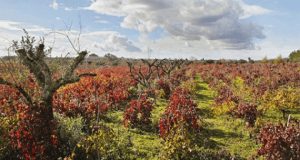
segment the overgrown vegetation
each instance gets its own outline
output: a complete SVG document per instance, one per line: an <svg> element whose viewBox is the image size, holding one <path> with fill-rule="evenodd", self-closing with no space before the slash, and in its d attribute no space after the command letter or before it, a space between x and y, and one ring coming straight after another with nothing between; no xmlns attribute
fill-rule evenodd
<svg viewBox="0 0 300 160"><path fill-rule="evenodd" d="M66 60L70 65L61 65L58 59L46 59L47 55L51 50L45 49L43 41L38 42L27 34L19 43L13 43L18 59L1 59L0 83L0 159L150 159L202 159L206 160L227 159L299 159L300 152L299 139L300 99L299 95L300 79L299 64L282 60L259 63L249 59L249 63L234 63L222 62L206 64L182 60L150 60L130 61L125 65L96 68L92 64L80 66L88 52L84 51L78 51L78 57ZM105 57L115 62L116 57L110 54Z"/></svg>

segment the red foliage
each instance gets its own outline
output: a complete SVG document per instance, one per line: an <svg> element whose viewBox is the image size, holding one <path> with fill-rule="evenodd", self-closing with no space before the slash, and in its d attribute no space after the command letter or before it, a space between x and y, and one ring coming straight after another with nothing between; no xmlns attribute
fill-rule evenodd
<svg viewBox="0 0 300 160"><path fill-rule="evenodd" d="M218 91L218 95L215 99L215 103L218 105L228 102L234 101L232 102L238 103L239 99L239 97L235 95L234 94L231 89L227 86L225 86L221 87Z"/></svg>
<svg viewBox="0 0 300 160"><path fill-rule="evenodd" d="M258 138L262 145L258 152L259 155L263 155L269 160L288 160L292 159L293 160L300 159L300 126L292 125L288 126L288 127L281 124L279 125L275 125L269 124L262 128L259 134Z"/></svg>
<svg viewBox="0 0 300 160"><path fill-rule="evenodd" d="M183 124L191 131L195 131L200 128L197 122L199 118L196 112L196 107L197 105L191 99L189 91L186 90L181 88L177 88L173 93L170 98L170 102L164 114L160 120L159 125L160 136L163 137L163 138L167 136L172 128L179 124Z"/></svg>
<svg viewBox="0 0 300 160"><path fill-rule="evenodd" d="M276 89L281 86L287 84L294 86L300 86L300 73L297 69L300 65L296 63L269 64L256 63L252 64L235 64L214 64L202 65L194 66L193 68L196 72L200 73L201 77L205 81L212 87L220 83L221 81L227 84L230 84L232 80L237 77L241 77L245 82L248 86L252 87L254 91L254 95L258 98L262 95L268 90L272 90Z"/></svg>
<svg viewBox="0 0 300 160"><path fill-rule="evenodd" d="M167 100L170 96L171 92L171 90L169 82L163 79L159 79L157 82L158 86L158 89L162 89L164 91L165 97Z"/></svg>
<svg viewBox="0 0 300 160"><path fill-rule="evenodd" d="M40 110L45 107L37 106L31 108L25 105L17 106L19 121L16 127L10 133L12 146L18 150L19 150L23 158L27 160L38 159L42 156L46 149L53 148L58 146L58 140L55 131L55 123L48 120L49 116L45 115L43 110ZM51 142L51 144L47 144L47 142ZM52 126L50 127L44 127L46 126ZM47 129L52 128L49 130ZM55 155L55 153L52 154Z"/></svg>
<svg viewBox="0 0 300 160"><path fill-rule="evenodd" d="M247 126L252 127L254 127L258 112L257 109L257 105L254 104L241 102L241 103L238 104L237 109L234 110L236 116L240 117L238 118L242 118L247 122Z"/></svg>
<svg viewBox="0 0 300 160"><path fill-rule="evenodd" d="M172 74L170 78L170 86L171 84L172 88L175 88L179 86L182 82L186 81L192 77L187 76L186 72L187 70L187 68L183 68L181 69L175 70Z"/></svg>
<svg viewBox="0 0 300 160"><path fill-rule="evenodd" d="M151 115L151 112L153 108L153 103L148 99L146 98L148 97L147 94L143 94L139 99L135 100L131 100L129 108L128 107L124 113L124 123L125 127L145 127L150 125L151 123L151 118L150 120Z"/></svg>
<svg viewBox="0 0 300 160"><path fill-rule="evenodd" d="M128 99L128 89L131 84L131 80L126 73L123 72L121 73L116 66L115 70L113 70L108 68L95 71L97 73L97 77L93 78L82 78L79 83L69 85L62 89L57 92L54 96L53 102L55 111L62 113L68 116L73 116L80 115L88 119L94 118L93 117L98 114L96 113L105 114L109 109L116 108L121 104Z"/></svg>
<svg viewBox="0 0 300 160"><path fill-rule="evenodd" d="M30 107L25 104L20 93L15 90L10 88L6 86L0 85L0 114L3 116L10 116L17 117L17 122L16 126L12 126L9 128L10 132L10 136L9 136L12 148L19 152L18 153L17 157L21 159L41 159L39 158L47 149L57 147L58 143L57 138L55 131L55 123L48 120L50 115L45 115L45 107L41 104L32 106ZM29 77L30 83L25 83L26 87L28 86L32 88L31 94L36 94L34 88L35 86ZM47 144L47 142L51 142L51 144ZM4 94L9 93L11 94Z"/></svg>

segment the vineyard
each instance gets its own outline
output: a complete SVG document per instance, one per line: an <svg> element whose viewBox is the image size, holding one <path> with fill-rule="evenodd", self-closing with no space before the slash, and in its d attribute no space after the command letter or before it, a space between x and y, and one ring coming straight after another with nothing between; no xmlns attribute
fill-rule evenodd
<svg viewBox="0 0 300 160"><path fill-rule="evenodd" d="M0 61L0 159L115 159L202 159L206 160L225 159L255 159L278 160L300 160L300 64L295 62L278 61L243 63L203 63L195 61L162 59L128 61L127 65L91 67L83 61L88 52L79 50L78 57L63 62L45 59L48 51L43 44L37 44L32 37L27 36L14 45L18 59Z"/></svg>

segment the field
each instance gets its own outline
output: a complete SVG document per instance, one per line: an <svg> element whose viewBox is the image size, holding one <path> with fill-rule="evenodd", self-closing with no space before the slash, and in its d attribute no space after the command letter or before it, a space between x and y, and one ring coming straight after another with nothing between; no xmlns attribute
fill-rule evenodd
<svg viewBox="0 0 300 160"><path fill-rule="evenodd" d="M0 160L300 160L300 30L300 0L164 0L30 0L8 1L2 0L0 7Z"/></svg>
<svg viewBox="0 0 300 160"><path fill-rule="evenodd" d="M68 73L68 67L61 65L59 61L50 60L44 61L49 67L49 72L43 68L35 69L23 60L22 64L15 60L2 61L0 80L0 135L0 159L142 159L284 159L300 159L300 63L277 61L242 63L224 62L210 64L202 62L183 60L164 60L141 60L137 62L130 62L126 65L116 66L96 67L91 64L77 64L73 70L78 77ZM44 63L40 63L37 55L36 63L45 67ZM55 83L62 84L56 87Z"/></svg>

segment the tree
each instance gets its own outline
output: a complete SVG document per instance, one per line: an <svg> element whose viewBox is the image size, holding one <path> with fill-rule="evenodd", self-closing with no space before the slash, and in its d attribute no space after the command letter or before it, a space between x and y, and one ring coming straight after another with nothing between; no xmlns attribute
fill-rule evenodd
<svg viewBox="0 0 300 160"><path fill-rule="evenodd" d="M7 80L0 76L0 85L5 85L15 89L25 98L25 102L28 107L35 110L35 112L40 116L36 116L37 121L39 124L34 126L31 134L34 136L36 141L35 144L39 144L43 146L43 152L39 154L39 157L33 157L39 159L53 159L57 156L56 153L56 149L51 142L53 137L52 132L55 128L53 127L54 125L53 107L52 103L53 95L59 88L65 85L79 81L80 77L87 76L95 76L95 74L85 73L86 74L75 75L74 71L83 60L88 53L87 51L76 51L78 55L73 60L61 77L62 78L55 79L52 72L49 67L45 60L48 53L51 52L51 49L46 49L44 44L44 40L36 41L35 37L31 37L25 30L25 34L20 42L16 41L13 42L13 48L22 65L29 69L30 73L33 75L41 93L39 97L32 97L26 90L22 85L11 82Z"/></svg>
<svg viewBox="0 0 300 160"><path fill-rule="evenodd" d="M300 61L300 50L296 50L296 51L291 52L289 56L289 59L292 61Z"/></svg>
<svg viewBox="0 0 300 160"><path fill-rule="evenodd" d="M159 60L155 59L151 61L149 61L142 59L143 65L145 66L139 65L139 66L138 70L132 62L127 62L129 68L130 74L130 75L132 78L133 79L143 86L149 89L151 88L151 80L153 77L154 70L155 65L158 61Z"/></svg>
<svg viewBox="0 0 300 160"><path fill-rule="evenodd" d="M109 60L109 61L113 61L118 59L118 57L110 53L108 53L103 56Z"/></svg>
<svg viewBox="0 0 300 160"><path fill-rule="evenodd" d="M281 54L277 56L273 61L273 63L277 64L282 63L284 63L284 59L283 59Z"/></svg>

